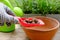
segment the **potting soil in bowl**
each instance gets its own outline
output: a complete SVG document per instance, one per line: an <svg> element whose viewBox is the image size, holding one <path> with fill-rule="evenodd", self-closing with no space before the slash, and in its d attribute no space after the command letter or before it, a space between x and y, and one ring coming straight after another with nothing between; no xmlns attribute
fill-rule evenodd
<svg viewBox="0 0 60 40"><path fill-rule="evenodd" d="M30 27L39 26L45 25L43 21L39 19L33 18L18 18L20 22L19 22L22 26L26 27Z"/></svg>

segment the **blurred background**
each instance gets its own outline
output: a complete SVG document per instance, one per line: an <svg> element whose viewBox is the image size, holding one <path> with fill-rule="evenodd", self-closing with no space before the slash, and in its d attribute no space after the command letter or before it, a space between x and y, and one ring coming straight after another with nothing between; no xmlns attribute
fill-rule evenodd
<svg viewBox="0 0 60 40"><path fill-rule="evenodd" d="M11 2L12 6L16 7L17 6L21 8L24 12L26 14L45 14L43 15L48 14L59 14L60 12L60 0L8 0Z"/></svg>

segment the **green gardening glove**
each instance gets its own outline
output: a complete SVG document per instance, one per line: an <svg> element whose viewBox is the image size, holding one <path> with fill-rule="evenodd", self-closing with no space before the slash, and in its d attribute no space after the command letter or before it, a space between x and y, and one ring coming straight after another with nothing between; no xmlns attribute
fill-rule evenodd
<svg viewBox="0 0 60 40"><path fill-rule="evenodd" d="M18 20L15 15L7 6L2 3L0 3L0 26L3 26L5 22L7 25L8 25L12 23L18 23Z"/></svg>

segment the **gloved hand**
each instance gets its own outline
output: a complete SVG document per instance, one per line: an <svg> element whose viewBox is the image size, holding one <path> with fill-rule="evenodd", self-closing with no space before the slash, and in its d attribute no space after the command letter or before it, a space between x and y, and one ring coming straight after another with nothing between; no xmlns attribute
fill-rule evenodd
<svg viewBox="0 0 60 40"><path fill-rule="evenodd" d="M7 25L13 23L18 23L18 20L15 15L7 6L2 3L0 3L0 26L3 26L5 22Z"/></svg>

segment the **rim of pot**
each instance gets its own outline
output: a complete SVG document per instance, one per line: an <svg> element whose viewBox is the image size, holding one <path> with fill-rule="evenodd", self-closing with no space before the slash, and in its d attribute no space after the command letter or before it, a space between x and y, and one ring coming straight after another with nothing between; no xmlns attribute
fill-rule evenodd
<svg viewBox="0 0 60 40"><path fill-rule="evenodd" d="M34 29L30 29L26 27L22 27L29 30L40 31L51 31L56 29L59 28L60 24L59 26L59 21L57 19L49 17L41 16L34 16L37 17L42 17L54 20L57 24L56 26L50 29L46 30L40 30Z"/></svg>

